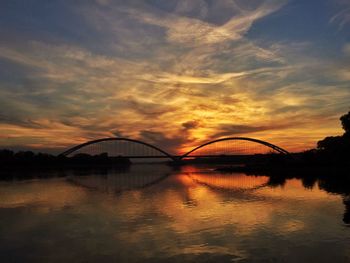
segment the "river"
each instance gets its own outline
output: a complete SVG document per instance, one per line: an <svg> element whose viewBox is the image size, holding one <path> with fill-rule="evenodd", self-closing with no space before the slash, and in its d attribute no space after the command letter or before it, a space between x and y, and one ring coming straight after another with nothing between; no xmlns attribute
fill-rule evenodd
<svg viewBox="0 0 350 263"><path fill-rule="evenodd" d="M346 193L339 191L337 187L321 180L288 179L275 182L269 176L254 176L241 173L224 174L216 172L209 166L187 166L176 168L164 165L137 164L123 170L67 171L54 173L46 178L35 178L28 180L0 181L0 250L1 262L350 262L350 229L349 225L350 199Z"/></svg>

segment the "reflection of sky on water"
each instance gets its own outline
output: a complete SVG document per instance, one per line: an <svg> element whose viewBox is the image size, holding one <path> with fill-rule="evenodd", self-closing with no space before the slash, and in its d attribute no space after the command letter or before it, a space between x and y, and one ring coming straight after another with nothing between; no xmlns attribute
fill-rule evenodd
<svg viewBox="0 0 350 263"><path fill-rule="evenodd" d="M268 177L246 176L242 174L222 175L216 173L200 172L192 167L185 167L183 171L172 171L171 167L161 166L157 167L136 165L129 171L116 174L81 176L71 174L66 178L27 181L23 182L0 183L0 251L5 259L21 261L70 261L77 260L90 262L106 260L137 262L152 262L158 260L171 262L194 261L198 262L212 260L223 262L234 260L268 260L328 262L345 262L350 259L350 251L348 247L350 239L350 229L345 226L342 221L344 210L343 198L339 195L329 194L317 186L306 190L298 179L287 180L283 187L272 188L266 185ZM152 184L153 180L162 179L156 184Z"/></svg>

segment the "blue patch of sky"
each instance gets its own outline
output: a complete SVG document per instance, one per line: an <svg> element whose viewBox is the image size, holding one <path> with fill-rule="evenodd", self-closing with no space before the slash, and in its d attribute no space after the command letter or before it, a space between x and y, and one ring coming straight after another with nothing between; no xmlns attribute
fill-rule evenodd
<svg viewBox="0 0 350 263"><path fill-rule="evenodd" d="M18 35L22 35L22 39L28 43L30 41L37 41L49 44L67 44L86 47L102 46L103 41L97 41L102 38L104 33L93 30L79 12L79 6L72 1L23 1L13 0L0 3L0 26L2 34L9 34L10 39L15 34L17 39L21 39ZM104 50L102 47L100 50Z"/></svg>
<svg viewBox="0 0 350 263"><path fill-rule="evenodd" d="M339 11L339 6L335 5L335 1L323 0L291 0L281 9L276 12L257 21L249 31L246 36L251 39L264 39L269 41L286 42L306 42L313 43L313 49L311 52L327 57L342 56L342 48L345 43L349 42L350 36L350 31L345 29L340 30L337 24L330 22L331 18Z"/></svg>

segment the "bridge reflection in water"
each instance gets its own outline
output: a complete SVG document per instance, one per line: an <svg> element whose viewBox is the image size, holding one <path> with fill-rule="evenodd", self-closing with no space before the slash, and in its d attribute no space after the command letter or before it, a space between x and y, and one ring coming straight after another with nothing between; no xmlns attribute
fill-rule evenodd
<svg viewBox="0 0 350 263"><path fill-rule="evenodd" d="M288 182L277 184L270 176L260 176L248 175L243 173L225 174L213 171L211 166L198 166L187 165L178 169L165 165L155 165L137 164L124 171L94 171L85 175L70 173L66 180L77 187L104 193L130 196L130 192L134 192L137 195L141 194L146 199L152 196L155 198L171 198L168 200L164 199L164 205L169 207L180 200L172 200L171 196L176 193L181 193L183 205L188 206L197 206L199 201L212 202L217 199L227 202L236 204L242 209L240 202L267 202L275 208L277 207L304 200L308 200L308 202L318 202L319 199L329 198L329 194L325 191L314 185L305 186L303 180L293 179L287 180ZM349 199L347 194L343 200L347 208L344 217L344 222L349 223ZM248 209L255 218L251 218L252 224L256 223L255 219L264 214L258 215ZM210 212L211 208L206 206L206 214Z"/></svg>
<svg viewBox="0 0 350 263"><path fill-rule="evenodd" d="M198 168L194 166L185 166L180 170L174 170L172 167L164 165L156 165L156 169L154 165L141 165L139 164L131 167L124 171L116 171L112 173L100 174L96 173L93 175L84 176L71 174L68 178L68 181L78 186L109 193L119 193L127 191L150 188L159 184L164 184L168 180L172 181L176 180L187 185L201 185L213 189L234 191L241 192L253 191L268 186L269 177L265 176L248 176L242 173L232 174L222 174L208 169Z"/></svg>
<svg viewBox="0 0 350 263"><path fill-rule="evenodd" d="M126 170L116 171L93 171L85 175L70 173L67 178L67 182L81 188L109 194L121 194L133 192L147 196L167 196L166 192L182 192L183 204L187 206L198 206L198 201L208 200L205 202L212 202L212 198L217 198L235 203L246 202L265 202L267 200L276 207L280 206L284 202L290 203L290 201L297 202L304 200L311 202L330 197L327 191L332 191L332 187L325 186L323 181L319 182L319 186L311 185L306 185L302 180L292 179L278 185L270 176L255 176L242 173L224 174L214 171L208 166L198 166L187 165L178 169L165 165L153 165L139 164L130 167ZM346 208L344 215L344 223L350 224L349 195L345 191L343 201ZM318 187L326 187L326 192ZM168 202L165 206L172 206ZM289 187L284 187L286 183Z"/></svg>
<svg viewBox="0 0 350 263"><path fill-rule="evenodd" d="M70 174L67 179L70 182L75 184L75 185L84 187L93 190L109 193L120 193L125 191L136 190L150 187L159 183L165 179L172 174L172 169L170 166L162 165L157 165L156 170L154 165L141 165L139 164L123 170L111 171L107 170L102 172L97 171L91 174L87 173L86 176L79 174Z"/></svg>
<svg viewBox="0 0 350 263"><path fill-rule="evenodd" d="M3 262L40 262L44 257L47 262L54 262L58 254L61 262L72 262L84 260L91 262L229 262L239 261L252 262L270 261L277 258L284 258L288 262L309 262L311 257L315 262L348 262L350 233L344 224L349 224L350 205L349 198L344 196L350 191L346 184L341 185L321 180L305 188L302 181L297 179L286 179L284 186L272 184L266 176L257 177L240 174L220 174L212 170L211 166L182 166L177 170L165 165L153 165L136 164L125 170L93 170L82 172L71 172L64 177L16 182L3 182L0 186L0 218L2 223L0 229L0 248ZM15 253L13 248L23 248L22 253ZM31 251L39 251L40 255L34 258ZM27 233L32 235L29 243Z"/></svg>

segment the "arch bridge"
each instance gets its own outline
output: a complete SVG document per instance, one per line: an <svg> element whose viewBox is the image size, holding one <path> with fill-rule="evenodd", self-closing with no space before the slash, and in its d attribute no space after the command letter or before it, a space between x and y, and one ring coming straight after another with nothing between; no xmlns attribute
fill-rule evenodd
<svg viewBox="0 0 350 263"><path fill-rule="evenodd" d="M110 156L120 156L131 159L168 159L176 161L192 158L224 158L236 156L246 156L260 154L274 154L291 155L288 151L280 147L265 141L257 139L244 137L229 137L215 140L202 144L183 154L179 155L173 155L154 145L138 140L126 138L104 138L90 141L80 144L69 149L60 154L62 156L71 157L83 153L91 155L97 155L102 153L106 153Z"/></svg>

